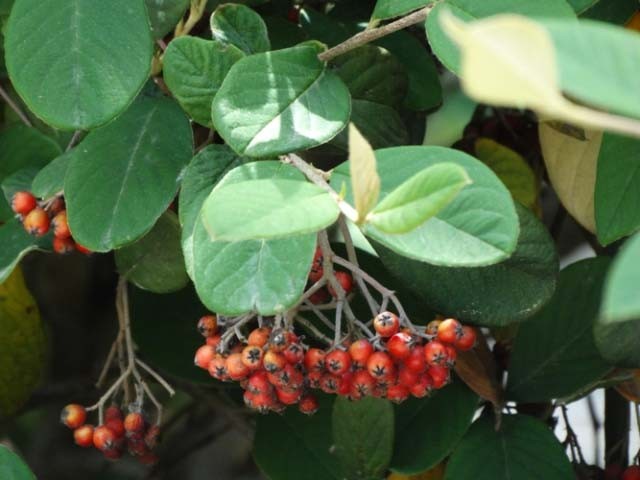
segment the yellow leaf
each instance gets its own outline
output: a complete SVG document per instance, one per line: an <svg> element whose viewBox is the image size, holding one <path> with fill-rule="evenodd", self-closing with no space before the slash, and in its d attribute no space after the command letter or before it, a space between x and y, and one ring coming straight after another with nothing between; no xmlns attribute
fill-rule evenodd
<svg viewBox="0 0 640 480"><path fill-rule="evenodd" d="M350 173L356 210L358 214L358 223L364 222L366 216L374 207L378 199L380 191L380 179L377 172L376 161L374 152L371 146L358 130L354 124L349 124L349 151Z"/></svg>
<svg viewBox="0 0 640 480"><path fill-rule="evenodd" d="M441 480L444 478L445 468L445 463L440 463L435 467L428 471L419 474L411 475L404 475L396 473L390 474L387 478L387 480Z"/></svg>
<svg viewBox="0 0 640 480"><path fill-rule="evenodd" d="M550 180L560 200L569 213L584 227L591 232L595 232L595 221L594 198L597 164L602 138L602 132L582 131L579 136L571 130L542 122L539 126L539 136L543 156Z"/></svg>
<svg viewBox="0 0 640 480"><path fill-rule="evenodd" d="M505 14L467 23L457 18L449 11L443 11L439 18L443 29L459 47L461 58L461 80L463 88L469 96L479 102L506 107L529 108L546 117L562 120L589 128L609 130L640 137L640 121L618 116L595 110L573 103L563 96L560 87L555 48L547 30L534 20L519 15Z"/></svg>
<svg viewBox="0 0 640 480"><path fill-rule="evenodd" d="M26 287L20 268L16 268L4 283L0 284L0 420L13 414L23 405L39 382L44 364L45 338L40 316L36 303Z"/></svg>

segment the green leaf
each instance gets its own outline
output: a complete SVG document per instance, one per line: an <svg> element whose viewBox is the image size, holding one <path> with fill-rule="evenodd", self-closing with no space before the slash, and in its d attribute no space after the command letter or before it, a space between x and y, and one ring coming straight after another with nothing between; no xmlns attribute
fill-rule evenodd
<svg viewBox="0 0 640 480"><path fill-rule="evenodd" d="M330 452L332 445L331 417L333 397L322 397L320 403L320 408L315 415L308 417L300 413L295 408L290 408L282 415L262 415L257 417L253 452L256 463L268 478L280 480L341 480L345 478L336 458Z"/></svg>
<svg viewBox="0 0 640 480"><path fill-rule="evenodd" d="M407 93L408 77L404 67L396 58L383 48L372 45L366 45L339 56L331 62L335 68L334 70L347 86L354 100L364 100L394 107L400 106Z"/></svg>
<svg viewBox="0 0 640 480"><path fill-rule="evenodd" d="M475 143L475 150L477 158L482 161L491 168L510 191L514 199L531 210L536 210L538 203L538 181L534 172L525 159L519 154L513 150L500 144L489 138L478 138Z"/></svg>
<svg viewBox="0 0 640 480"><path fill-rule="evenodd" d="M526 415L503 415L500 429L496 431L493 417L483 417L478 419L453 453L446 469L444 480L492 480L501 479L534 480L567 480L576 477L561 444L548 427L538 420Z"/></svg>
<svg viewBox="0 0 640 480"><path fill-rule="evenodd" d="M382 20L399 16L406 14L421 7L425 6L431 2L428 0L377 0L375 8L371 19Z"/></svg>
<svg viewBox="0 0 640 480"><path fill-rule="evenodd" d="M0 283L6 280L19 262L25 255L31 251L43 248L50 243L50 239L42 238L37 238L28 234L23 227L22 223L15 218L0 226Z"/></svg>
<svg viewBox="0 0 640 480"><path fill-rule="evenodd" d="M436 265L451 266L483 266L493 264L508 258L515 250L519 233L518 218L510 193L488 167L472 157L459 151L440 147L417 147L413 146L385 149L376 151L378 171L382 181L381 199L408 179L425 168L442 162L452 162L464 168L473 183L459 193L452 203L423 225L409 233L400 235L386 235L368 226L367 236L404 256ZM345 163L336 168L332 177L332 184L339 191L343 182L349 187L349 165ZM347 187L347 200L351 201L351 190Z"/></svg>
<svg viewBox="0 0 640 480"><path fill-rule="evenodd" d="M185 265L180 242L180 225L176 214L168 210L158 220L156 224L149 233L136 242L116 251L115 258L118 271L131 282L141 288L156 293L167 293L179 290L185 287L189 280L185 269Z"/></svg>
<svg viewBox="0 0 640 480"><path fill-rule="evenodd" d="M139 238L149 231L171 202L178 188L181 173L192 155L192 136L189 121L176 103L165 98L151 98L142 96L121 116L113 122L89 133L76 150L69 166L65 180L65 199L67 203L69 225L77 241L93 251L102 252L121 247Z"/></svg>
<svg viewBox="0 0 640 480"><path fill-rule="evenodd" d="M638 6L635 2L627 0L590 0L590 8L580 13L581 18L586 18L611 23L617 24L621 26L625 25L633 16L638 11ZM574 3L580 0L573 0Z"/></svg>
<svg viewBox="0 0 640 480"><path fill-rule="evenodd" d="M611 369L600 356L594 343L593 328L599 309L605 275L610 263L605 256L578 262L561 271L557 290L549 303L532 318L520 326L513 346L509 368L507 394L511 399L528 402L542 401L567 396L604 376Z"/></svg>
<svg viewBox="0 0 640 480"><path fill-rule="evenodd" d="M0 477L4 480L36 480L35 475L30 470L23 460L5 446L0 444Z"/></svg>
<svg viewBox="0 0 640 480"><path fill-rule="evenodd" d="M640 118L640 78L637 74L637 66L640 62L640 35L636 32L599 22L585 20L578 22L571 22L555 20L546 20L541 23L550 33L555 47L561 89L572 98L588 105L625 115Z"/></svg>
<svg viewBox="0 0 640 480"><path fill-rule="evenodd" d="M310 38L320 41L332 47L344 41L357 32L356 28L350 25L346 25L329 16L319 12L312 8L301 8L299 16L299 22L303 30L308 34Z"/></svg>
<svg viewBox="0 0 640 480"><path fill-rule="evenodd" d="M18 171L7 177L2 181L0 187L4 195L5 200L10 206L14 194L19 191L32 191L32 182L38 171L37 167L28 167Z"/></svg>
<svg viewBox="0 0 640 480"><path fill-rule="evenodd" d="M408 475L416 474L431 469L447 457L469 428L478 405L478 397L463 383L456 378L452 384L437 392L427 399L409 399L396 407L396 429L394 454L390 467L392 471Z"/></svg>
<svg viewBox="0 0 640 480"><path fill-rule="evenodd" d="M636 207L640 202L640 146L640 140L611 134L604 134L598 157L594 202L595 206L596 229L600 243L607 245L634 232L640 228L640 212Z"/></svg>
<svg viewBox="0 0 640 480"><path fill-rule="evenodd" d="M280 312L291 306L298 300L304 289L315 249L316 235L311 234L274 240L231 242L211 241L202 221L197 220L193 237L193 247L194 281L201 300L213 311L231 315L254 311L267 315ZM221 188L225 185L259 179L303 179L302 173L292 167L275 161L263 162L245 164L229 172L220 182L216 188Z"/></svg>
<svg viewBox="0 0 640 480"><path fill-rule="evenodd" d="M50 125L62 129L89 129L105 123L122 113L138 93L149 76L153 47L147 14L143 0L113 0L106 2L86 2L82 0L17 0L12 11L7 28L5 43L7 68L14 87L32 112Z"/></svg>
<svg viewBox="0 0 640 480"><path fill-rule="evenodd" d="M41 134L38 130L21 125L14 125L0 132L0 183L7 177L24 168L31 167L43 167L52 159L58 156L61 152L60 147L51 139ZM0 222L11 219L14 215L8 203L0 196Z"/></svg>
<svg viewBox="0 0 640 480"><path fill-rule="evenodd" d="M444 80L443 101L442 105L438 110L427 117L427 124L425 136L423 142L424 145L435 145L449 147L463 137L464 129L471 120L474 112L478 104L467 97L461 89L457 79L453 79L452 76L446 76L448 80Z"/></svg>
<svg viewBox="0 0 640 480"><path fill-rule="evenodd" d="M213 101L212 115L214 126L230 146L238 153L252 157L266 157L284 154L313 147L329 141L346 126L350 115L350 96L347 88L335 74L327 70L326 65L318 60L318 47L308 44L286 49L247 57L234 64Z"/></svg>
<svg viewBox="0 0 640 480"><path fill-rule="evenodd" d="M52 160L40 170L33 180L32 187L32 193L40 198L47 199L62 191L64 187L64 181L68 167L71 162L72 157L77 150L73 149L60 155Z"/></svg>
<svg viewBox="0 0 640 480"><path fill-rule="evenodd" d="M211 16L210 22L213 38L218 40L223 43L233 45L248 55L270 51L271 48L268 35L267 28L261 16L248 7L240 4L225 4L218 7Z"/></svg>
<svg viewBox="0 0 640 480"><path fill-rule="evenodd" d="M210 385L212 381L207 371L194 367L192 360L196 351L203 343L203 338L195 329L198 318L209 313L199 301L194 289L190 286L174 293L159 295L131 286L129 290L133 338L143 357L154 366L171 375L179 378Z"/></svg>
<svg viewBox="0 0 640 480"><path fill-rule="evenodd" d="M289 236L316 232L334 223L340 212L337 203L328 192L310 182L285 179L261 179L231 184L214 190L204 203L202 214L202 219L212 240L231 241L276 239Z"/></svg>
<svg viewBox="0 0 640 480"><path fill-rule="evenodd" d="M182 228L182 245L186 267L189 276L194 277L193 247L194 235L203 203L209 195L215 184L229 171L243 163L243 158L238 156L227 146L214 144L206 147L193 157L184 174L182 182L179 200L179 217Z"/></svg>
<svg viewBox="0 0 640 480"><path fill-rule="evenodd" d="M407 233L412 231L437 214L453 201L460 191L466 186L472 183L463 168L454 163L441 163L426 168L407 180L392 191L376 206L367 218L367 222L383 233L398 234Z"/></svg>
<svg viewBox="0 0 640 480"><path fill-rule="evenodd" d="M190 4L190 0L145 0L150 22L151 31L155 39L161 39L174 29L177 24L182 18Z"/></svg>
<svg viewBox="0 0 640 480"><path fill-rule="evenodd" d="M640 351L638 347L638 339L640 335L640 298L637 293L637 288L640 277L640 272L637 267L640 261L640 235L635 235L625 244L613 263L606 279L601 310L594 329L596 344L603 357L612 364L623 367L640 368Z"/></svg>
<svg viewBox="0 0 640 480"><path fill-rule="evenodd" d="M426 28L427 38L434 53L447 68L457 74L460 74L460 61L458 49L441 27L440 18L442 11L449 10L458 18L465 21L471 21L503 13L512 13L532 17L554 17L570 19L575 19L575 13L566 0L540 0L533 2L516 2L509 0L488 0L480 2L473 0L448 0L438 3L430 13L426 21Z"/></svg>
<svg viewBox="0 0 640 480"><path fill-rule="evenodd" d="M366 480L383 478L393 454L394 422L394 414L392 404L386 399L368 397L356 402L351 401L344 397L338 397L334 403L332 422L336 454L342 463L347 478L355 480Z"/></svg>
<svg viewBox="0 0 640 480"><path fill-rule="evenodd" d="M214 97L233 64L244 57L243 53L234 46L190 36L182 36L171 41L164 55L163 64L164 80L176 99L187 113L197 122L206 126L211 126L211 104Z"/></svg>
<svg viewBox="0 0 640 480"><path fill-rule="evenodd" d="M263 19L265 22L270 33L270 38L272 49L277 50L287 48L303 42L307 40L305 33L300 26L295 24L280 16L270 15L272 16L264 16Z"/></svg>
<svg viewBox="0 0 640 480"><path fill-rule="evenodd" d="M438 312L475 324L498 327L525 320L535 313L549 301L555 289L558 270L558 259L554 243L544 225L531 213L522 206L517 205L520 224L520 234L516 250L508 259L494 265L474 268L455 268L436 266L403 257L376 243L375 248L386 268L408 289L412 291Z"/></svg>

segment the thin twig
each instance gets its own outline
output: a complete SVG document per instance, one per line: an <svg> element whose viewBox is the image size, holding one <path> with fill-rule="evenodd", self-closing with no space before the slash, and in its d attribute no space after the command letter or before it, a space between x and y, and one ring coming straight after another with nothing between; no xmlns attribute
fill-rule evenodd
<svg viewBox="0 0 640 480"><path fill-rule="evenodd" d="M325 335L310 322L303 317L299 315L295 317L295 321L299 323L312 332L314 336L323 341L329 345L333 345L333 341Z"/></svg>
<svg viewBox="0 0 640 480"><path fill-rule="evenodd" d="M82 134L82 130L76 130L72 136L65 150L65 152L67 152L73 148L76 145Z"/></svg>
<svg viewBox="0 0 640 480"><path fill-rule="evenodd" d="M0 84L0 96L17 115L21 120L24 124L30 127L33 127L33 125L29 119L20 108L13 100Z"/></svg>
<svg viewBox="0 0 640 480"><path fill-rule="evenodd" d="M95 386L100 389L102 385L107 376L108 372L117 352L118 346L122 339L122 334L119 332L115 341L113 342L110 350L104 365Z"/></svg>
<svg viewBox="0 0 640 480"><path fill-rule="evenodd" d="M163 378L148 365L144 362L138 358L136 358L136 363L141 367L159 383L169 394L171 396L175 395L175 391L164 378Z"/></svg>

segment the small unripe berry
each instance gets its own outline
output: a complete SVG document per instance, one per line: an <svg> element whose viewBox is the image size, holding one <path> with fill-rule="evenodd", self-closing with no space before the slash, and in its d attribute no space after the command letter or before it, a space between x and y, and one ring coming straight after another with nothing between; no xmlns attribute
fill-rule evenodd
<svg viewBox="0 0 640 480"><path fill-rule="evenodd" d="M72 429L76 429L85 424L86 418L86 411L84 407L80 405L76 404L69 404L63 408L60 418L62 423L68 427Z"/></svg>
<svg viewBox="0 0 640 480"><path fill-rule="evenodd" d="M309 394L304 396L300 400L299 405L299 409L301 413L309 415L313 414L317 411L319 407L317 399L314 395Z"/></svg>
<svg viewBox="0 0 640 480"><path fill-rule="evenodd" d="M336 279L341 286L344 291L345 295L349 295L353 289L353 279L352 275L346 272L336 271L334 275ZM337 293L329 283L327 288L330 295L335 298L338 296Z"/></svg>
<svg viewBox="0 0 640 480"><path fill-rule="evenodd" d="M37 207L26 215L23 221L23 226L28 233L35 236L43 236L49 231L50 221L46 212L41 207Z"/></svg>
<svg viewBox="0 0 640 480"><path fill-rule="evenodd" d="M71 238L71 233L69 229L67 218L67 213L65 209L63 211L57 214L51 221L51 225L53 228L55 238L66 239Z"/></svg>
<svg viewBox="0 0 640 480"><path fill-rule="evenodd" d="M217 317L214 315L207 315L200 318L198 322L197 327L199 333L205 337L210 337L216 334L218 328L217 321Z"/></svg>
<svg viewBox="0 0 640 480"><path fill-rule="evenodd" d="M437 339L441 342L451 344L453 344L462 337L463 333L462 326L457 320L450 318L444 320L439 324L438 329Z"/></svg>
<svg viewBox="0 0 640 480"><path fill-rule="evenodd" d="M110 450L112 450L115 445L116 441L116 436L112 430L105 426L102 425L97 427L94 431L93 438L93 443L96 448L104 452Z"/></svg>
<svg viewBox="0 0 640 480"><path fill-rule="evenodd" d="M34 195L29 192L23 191L19 191L14 194L12 199L11 206L13 211L18 214L25 215L29 213L37 207L37 200Z"/></svg>
<svg viewBox="0 0 640 480"><path fill-rule="evenodd" d="M384 338L390 337L398 332L400 324L399 319L395 314L391 312L386 311L378 314L374 319L373 324L374 328L379 335Z"/></svg>
<svg viewBox="0 0 640 480"><path fill-rule="evenodd" d="M127 434L127 435L140 433L144 431L145 427L145 421L143 415L139 412L131 412L125 417L124 422L124 428Z"/></svg>
<svg viewBox="0 0 640 480"><path fill-rule="evenodd" d="M75 429L73 434L75 443L79 446L86 448L93 446L93 442L94 426L86 424Z"/></svg>

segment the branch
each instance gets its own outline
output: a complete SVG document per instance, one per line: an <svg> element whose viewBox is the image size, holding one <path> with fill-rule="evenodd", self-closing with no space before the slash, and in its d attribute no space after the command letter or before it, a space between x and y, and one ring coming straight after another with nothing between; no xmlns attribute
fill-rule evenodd
<svg viewBox="0 0 640 480"><path fill-rule="evenodd" d="M29 127L33 126L31 122L28 118L22 111L19 107L2 87L0 84L0 95L3 99L8 105L18 116L22 121L23 123Z"/></svg>
<svg viewBox="0 0 640 480"><path fill-rule="evenodd" d="M434 4L432 4L422 9L414 12L393 22L379 28L369 29L359 33L340 44L318 55L319 61L327 62L345 53L383 37L408 27L425 21Z"/></svg>

